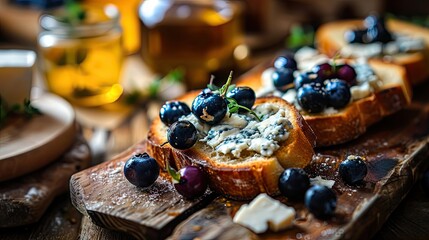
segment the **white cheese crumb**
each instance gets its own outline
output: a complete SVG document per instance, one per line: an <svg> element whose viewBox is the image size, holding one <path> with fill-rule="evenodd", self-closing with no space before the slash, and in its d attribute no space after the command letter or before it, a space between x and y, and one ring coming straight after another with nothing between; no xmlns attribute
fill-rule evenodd
<svg viewBox="0 0 429 240"><path fill-rule="evenodd" d="M331 115L339 113L338 112L338 110L332 107L328 107L324 109L323 113L327 115Z"/></svg>
<svg viewBox="0 0 429 240"><path fill-rule="evenodd" d="M291 226L295 217L295 210L293 207L289 207L263 193L257 196L253 201L248 204L242 205L234 217L233 222L244 226L256 233L262 233L268 230L268 228L274 231L279 231L287 228Z"/></svg>
<svg viewBox="0 0 429 240"><path fill-rule="evenodd" d="M335 183L335 181L333 180L327 180L320 177L322 176L318 176L314 178L310 178L310 184L313 185L320 185L325 186L331 188L332 188Z"/></svg>
<svg viewBox="0 0 429 240"><path fill-rule="evenodd" d="M350 90L353 100L356 100L361 99L370 95L373 91L373 90L369 83L367 82L365 82L360 85L352 86L350 89Z"/></svg>
<svg viewBox="0 0 429 240"><path fill-rule="evenodd" d="M295 89L291 89L287 91L282 97L283 99L292 104L296 101L296 97L297 93Z"/></svg>

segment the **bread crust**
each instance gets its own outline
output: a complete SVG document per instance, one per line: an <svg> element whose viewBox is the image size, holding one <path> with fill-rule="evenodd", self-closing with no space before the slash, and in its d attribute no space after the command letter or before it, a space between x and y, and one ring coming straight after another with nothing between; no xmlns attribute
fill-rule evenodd
<svg viewBox="0 0 429 240"><path fill-rule="evenodd" d="M421 27L405 22L397 20L389 20L387 23L387 28L392 32L400 33L412 36L420 37L424 39L426 47L423 51L403 54L398 54L393 56L373 58L369 60L372 62L387 62L399 65L406 69L407 78L413 86L429 79L429 29ZM333 57L338 54L341 48L348 44L344 39L344 33L351 29L363 29L363 20L344 20L324 24L316 31L315 41L319 51L324 54Z"/></svg>
<svg viewBox="0 0 429 240"><path fill-rule="evenodd" d="M411 102L412 95L412 91L403 67L394 64L378 61L369 63L373 70L382 80L383 86L374 93L369 96L351 103L345 108L336 113L327 115L323 113L315 114L310 114L302 111L301 114L316 136L316 147L336 145L347 142L357 138L364 133L365 133L368 127L385 117L398 111L406 106ZM248 86L256 90L263 88L261 78L262 72L272 64L264 64L252 70L238 79L237 85Z"/></svg>
<svg viewBox="0 0 429 240"><path fill-rule="evenodd" d="M292 117L291 121L294 127L290 132L288 139L283 143L273 156L267 158L259 157L250 160L242 159L244 161L231 163L218 161L214 158L210 157L209 153L203 151L202 142L199 142L191 148L187 150L178 150L173 148L168 144L161 146L166 141L166 135L167 127L158 119L154 120L151 126L148 134L147 149L148 153L156 159L161 167L165 171L167 161L172 166L177 169L181 168L188 165L195 165L201 167L206 173L209 179L211 189L227 197L240 200L252 199L260 193L264 192L270 195L275 195L279 194L278 185L278 178L285 168L292 167L305 167L311 160L314 154L315 136L311 129L294 107L282 99L273 97L256 99L255 105L268 102L281 105L283 108L287 108ZM194 91L187 94L178 100L185 102L189 105L200 91Z"/></svg>

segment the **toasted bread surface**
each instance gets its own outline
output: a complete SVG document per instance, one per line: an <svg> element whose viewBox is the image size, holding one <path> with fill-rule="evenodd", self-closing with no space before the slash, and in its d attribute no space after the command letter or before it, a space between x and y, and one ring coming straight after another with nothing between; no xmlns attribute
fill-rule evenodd
<svg viewBox="0 0 429 240"><path fill-rule="evenodd" d="M356 138L365 133L369 126L379 121L386 116L398 111L410 103L412 96L412 91L407 78L406 73L404 68L395 64L378 61L368 63L381 80L383 84L376 91L367 97L360 99L349 104L344 108L335 113L328 113L310 114L303 111L301 113L305 120L316 135L316 146L329 146L347 142ZM262 72L271 65L267 64L254 69L237 80L237 85L247 86L252 87L255 91L264 87L261 78Z"/></svg>
<svg viewBox="0 0 429 240"><path fill-rule="evenodd" d="M429 29L398 20L389 20L387 23L387 28L392 32L411 36L415 36L424 39L425 45L425 49L419 52L403 53L381 57L373 58L370 61L380 62L379 61L392 63L403 66L406 70L407 77L411 84L417 84L428 79L429 77ZM315 41L320 52L332 57L339 53L342 48L348 44L344 39L344 35L346 31L356 29L363 29L363 20L345 20L323 24L317 31Z"/></svg>
<svg viewBox="0 0 429 240"><path fill-rule="evenodd" d="M272 195L276 195L279 193L278 186L278 178L285 168L292 167L305 167L310 161L314 153L313 148L315 144L315 138L312 131L294 107L282 99L273 97L257 99L255 105L266 103L270 103L278 105L287 110L288 118L291 122L293 126L287 139L283 142L278 150L271 157L263 157L259 155L247 156L241 159L237 159L227 155L221 156L213 154L213 149L204 142L197 142L192 148L185 150L178 150L173 148L168 144L161 146L166 141L167 127L157 118L152 124L148 136L147 149L149 154L155 158L164 170L167 162L172 166L178 169L188 165L195 165L199 166L207 173L209 180L211 189L228 197L236 199L250 199L263 192ZM193 91L178 99L190 105L200 91Z"/></svg>

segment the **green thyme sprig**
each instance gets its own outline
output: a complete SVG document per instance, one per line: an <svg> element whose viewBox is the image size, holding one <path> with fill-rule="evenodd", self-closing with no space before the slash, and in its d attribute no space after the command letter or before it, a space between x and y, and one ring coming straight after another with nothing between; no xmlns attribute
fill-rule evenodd
<svg viewBox="0 0 429 240"><path fill-rule="evenodd" d="M23 104L15 104L9 107L8 107L6 102L0 96L0 124L1 124L6 121L7 117L14 114L15 115L22 115L27 118L31 118L36 115L40 115L42 114L40 110L31 105L31 101L27 99L24 100Z"/></svg>
<svg viewBox="0 0 429 240"><path fill-rule="evenodd" d="M168 174L171 176L173 183L179 183L181 178L181 176L179 172L177 171L172 167L170 165L167 160L166 166Z"/></svg>
<svg viewBox="0 0 429 240"><path fill-rule="evenodd" d="M339 52L337 52L332 59L332 68L333 72L337 72L339 65L338 66L337 62L341 57L341 56Z"/></svg>
<svg viewBox="0 0 429 240"><path fill-rule="evenodd" d="M226 99L228 103L228 108L230 115L230 116L234 113L239 113L237 112L241 109L245 110L254 116L259 121L261 121L261 118L252 110L248 108L237 103L235 99L230 97L226 97L227 93L233 90L236 86L235 84L231 84L232 80L233 71L231 71L228 78L226 83L221 87L220 88L213 84L213 76L210 81L210 82L211 83L206 86L216 94L218 94Z"/></svg>

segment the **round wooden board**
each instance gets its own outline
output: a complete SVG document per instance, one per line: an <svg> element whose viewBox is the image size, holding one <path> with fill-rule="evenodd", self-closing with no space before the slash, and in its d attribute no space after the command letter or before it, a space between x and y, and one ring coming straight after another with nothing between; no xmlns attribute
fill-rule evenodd
<svg viewBox="0 0 429 240"><path fill-rule="evenodd" d="M32 105L40 110L43 114L34 117L21 123L12 125L0 130L0 182L6 180L21 176L25 174L36 170L46 165L56 159L62 154L71 146L75 139L76 130L75 121L75 114L71 105L63 99L53 94L45 94L36 99L32 100Z"/></svg>

